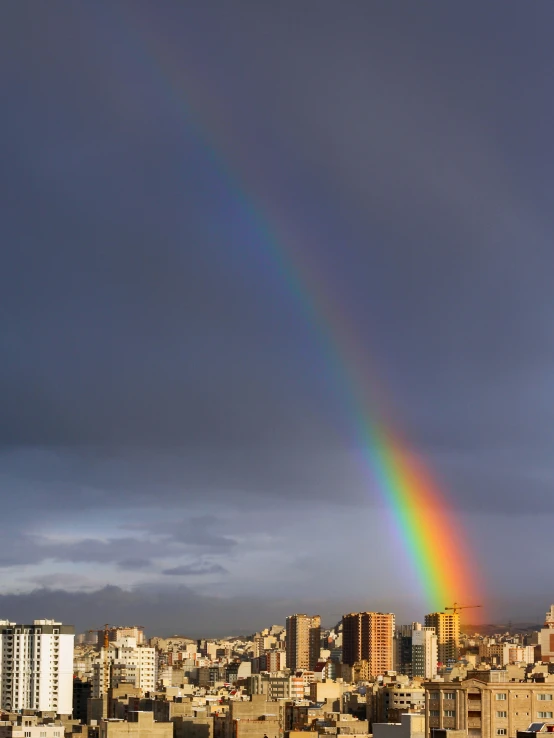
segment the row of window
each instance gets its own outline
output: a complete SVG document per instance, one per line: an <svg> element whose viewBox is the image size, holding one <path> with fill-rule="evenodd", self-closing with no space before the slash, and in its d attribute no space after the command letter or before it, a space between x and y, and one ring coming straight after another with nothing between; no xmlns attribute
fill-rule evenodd
<svg viewBox="0 0 554 738"><path fill-rule="evenodd" d="M537 718L542 719L551 719L554 717L554 713L551 711L538 711L537 714ZM443 717L456 717L456 710L443 710ZM496 711L496 718L507 718L508 716L507 711ZM429 710L430 717L440 717L440 710ZM496 733L499 735L504 735L504 733ZM503 728L498 730L504 730Z"/></svg>
<svg viewBox="0 0 554 738"><path fill-rule="evenodd" d="M539 693L537 696L537 700L542 701L553 701L553 694L543 693ZM447 700L452 700L456 699L456 692L443 692L443 698ZM496 693L494 698L498 701L503 701L507 700L507 693ZM439 699L441 693L437 691L431 691L430 694L430 700ZM530 695L519 695L524 697L528 697ZM512 696L517 697L517 694Z"/></svg>
<svg viewBox="0 0 554 738"><path fill-rule="evenodd" d="M553 701L553 695L546 693L538 693L537 696L537 700L542 701ZM507 698L507 693L496 693L495 698L496 700L505 701ZM528 698L530 696L527 694L525 695L520 695L520 697ZM512 696L516 697L519 695L514 695Z"/></svg>
<svg viewBox="0 0 554 738"><path fill-rule="evenodd" d="M452 699L452 700L456 698L456 693L454 692L444 692L443 695L444 699ZM431 691L430 694L430 699L439 699L440 695L440 691Z"/></svg>

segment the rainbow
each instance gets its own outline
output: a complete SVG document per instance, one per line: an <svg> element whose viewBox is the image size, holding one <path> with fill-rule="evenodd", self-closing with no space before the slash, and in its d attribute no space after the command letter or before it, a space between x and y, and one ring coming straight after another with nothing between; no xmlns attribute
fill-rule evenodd
<svg viewBox="0 0 554 738"><path fill-rule="evenodd" d="M149 74L154 70L187 123L193 130L206 156L207 164L212 166L232 198L239 201L243 216L257 232L272 269L277 271L311 325L326 356L327 368L340 395L350 426L359 446L364 470L372 485L377 486L392 519L397 535L403 546L408 564L429 611L440 610L456 601L471 603L482 592L477 567L473 564L466 540L443 492L422 460L392 426L391 413L382 409L384 393L375 376L371 373L347 318L332 297L332 291L314 265L307 262L305 252L291 247L287 238L276 236L276 219L270 219L241 181L243 174L232 168L213 143L218 137L215 132L201 128L190 104L191 90L185 87L182 72L169 56L170 50L139 23L139 19L126 15L120 18L122 35L127 37L129 49L141 52Z"/></svg>

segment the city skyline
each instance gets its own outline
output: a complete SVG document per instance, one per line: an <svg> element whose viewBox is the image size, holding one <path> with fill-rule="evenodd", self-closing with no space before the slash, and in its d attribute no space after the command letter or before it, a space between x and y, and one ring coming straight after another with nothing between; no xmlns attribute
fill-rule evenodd
<svg viewBox="0 0 554 738"><path fill-rule="evenodd" d="M6 252L0 273L5 328L1 334L0 479L8 535L0 543L0 614L18 622L33 613L90 626L139 618L153 631L182 623L214 633L300 612L318 612L328 624L347 611L390 611L406 624L455 603L483 605L467 619L474 622L542 621L553 519L551 442L554 338L551 327L552 181L550 70L554 55L549 36L554 6L538 1L528 13L511 0L495 5L387 2L313 5L204 2L191 5L120 1L75 6L70 14L55 6L10 4L0 8L4 30L2 79L11 101L0 124L6 145L0 177L6 207L1 230ZM389 482L398 466L386 462L394 439L436 482L437 496Z"/></svg>

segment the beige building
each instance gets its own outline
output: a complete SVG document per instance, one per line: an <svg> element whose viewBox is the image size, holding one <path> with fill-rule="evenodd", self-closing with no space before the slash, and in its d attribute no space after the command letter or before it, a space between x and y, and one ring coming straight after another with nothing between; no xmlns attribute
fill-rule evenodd
<svg viewBox="0 0 554 738"><path fill-rule="evenodd" d="M64 738L64 725L59 721L53 721L47 724L40 720L36 716L22 715L18 715L16 723L5 721L0 722L0 738Z"/></svg>
<svg viewBox="0 0 554 738"><path fill-rule="evenodd" d="M506 679L506 672L502 670L492 671L485 675L489 681L473 678L460 682L425 682L426 698L425 704L426 726L426 735L430 736L433 729L442 729L467 731L468 738L497 738L501 736L516 738L517 731L525 731L532 722L554 722L554 684L550 683L501 681Z"/></svg>
<svg viewBox="0 0 554 738"><path fill-rule="evenodd" d="M321 632L321 619L319 615L310 616L303 614L296 614L286 618L286 660L287 666L292 672L302 669L313 670L319 659Z"/></svg>
<svg viewBox="0 0 554 738"><path fill-rule="evenodd" d="M360 662L367 662L367 671L371 677L381 675L393 669L393 639L395 628L395 616L391 613L368 612L344 614L342 619L343 629L343 663L352 666Z"/></svg>
<svg viewBox="0 0 554 738"><path fill-rule="evenodd" d="M223 733L222 738L261 738L265 735L272 738L282 735L284 728L284 704L276 702L270 702L266 700L265 695L254 695L250 701L231 701L228 712L225 717L223 725Z"/></svg>
<svg viewBox="0 0 554 738"><path fill-rule="evenodd" d="M97 644L99 647L103 646L106 634L109 642L114 642L126 637L135 638L138 646L144 644L144 628L141 626L118 626L100 630L97 631Z"/></svg>
<svg viewBox="0 0 554 738"><path fill-rule="evenodd" d="M439 664L445 665L458 659L460 634L460 617L458 613L453 613L435 612L425 616L425 626L434 628L437 638L437 652Z"/></svg>
<svg viewBox="0 0 554 738"><path fill-rule="evenodd" d="M373 734L373 738L424 738L425 734L425 715L405 713L400 716L400 723L373 723L372 730Z"/></svg>
<svg viewBox="0 0 554 738"><path fill-rule="evenodd" d="M109 643L108 648L100 648L98 661L94 664L92 696L96 698L106 695L110 687L117 687L123 684L130 684L140 689L144 692L154 692L156 685L156 663L155 648L139 645L134 637L124 637L119 640Z"/></svg>
<svg viewBox="0 0 554 738"><path fill-rule="evenodd" d="M544 627L540 632L539 637L539 642L541 649L541 660L547 663L554 662L554 603L546 615Z"/></svg>
<svg viewBox="0 0 554 738"><path fill-rule="evenodd" d="M126 721L120 720L102 720L99 727L99 738L173 738L173 723L169 722L155 722L153 712L129 712Z"/></svg>

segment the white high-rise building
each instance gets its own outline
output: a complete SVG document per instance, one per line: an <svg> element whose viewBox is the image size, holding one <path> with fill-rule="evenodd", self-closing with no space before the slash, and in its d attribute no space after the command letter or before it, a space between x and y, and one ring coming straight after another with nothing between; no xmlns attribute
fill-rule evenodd
<svg viewBox="0 0 554 738"><path fill-rule="evenodd" d="M412 676L417 676L431 679L437 675L438 649L437 636L434 628L423 626L415 621L412 625Z"/></svg>
<svg viewBox="0 0 554 738"><path fill-rule="evenodd" d="M14 711L25 709L44 711L52 711L65 715L72 715L74 627L52 620L34 620L32 624L19 624L5 620L0 620L0 706L3 710Z"/></svg>
<svg viewBox="0 0 554 738"><path fill-rule="evenodd" d="M110 686L117 686L123 683L131 684L146 692L154 692L156 685L156 655L155 648L139 645L135 637L124 637L108 644L108 649L101 647L98 662L94 664L92 697L99 697L106 695Z"/></svg>

